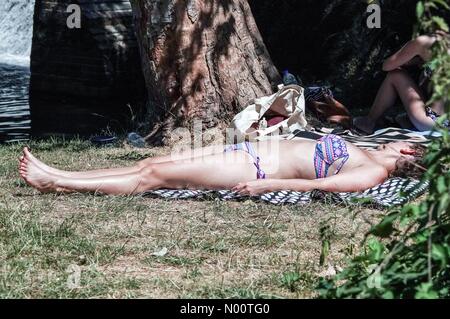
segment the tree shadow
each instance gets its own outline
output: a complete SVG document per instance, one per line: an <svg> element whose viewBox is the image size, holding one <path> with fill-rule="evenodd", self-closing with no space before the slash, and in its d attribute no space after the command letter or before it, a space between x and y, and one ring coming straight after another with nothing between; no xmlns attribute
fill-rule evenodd
<svg viewBox="0 0 450 319"><path fill-rule="evenodd" d="M178 126L184 117L181 113L190 110L183 110L181 106L186 105L187 99L200 89L202 82L205 78L205 74L199 73L192 79L191 76L196 71L192 62L199 58L204 48L209 43L214 45L207 50L211 50L211 56L216 61L222 56L228 56L231 35L236 32L235 27L235 20L233 16L229 16L227 20L222 22L217 25L217 32L212 39L204 38L211 34L208 30L213 27L216 20L219 15L226 14L230 12L232 5L232 1L228 0L214 1L205 1L204 6L197 10L196 15L190 17L185 13L189 5L194 5L192 1L176 0L174 6L177 21L176 25L175 38L171 41L167 51L167 55L163 57L162 65L169 67L162 70L162 78L172 79L173 83L163 83L163 87L168 87L176 91L170 92L171 98L170 100L174 101L172 109L165 110L174 115L175 125ZM183 46L184 36L182 28L183 28L187 19L192 19L191 21L194 25L194 29L191 34L190 45L184 48L182 52L182 56L179 56L179 48ZM185 87L190 86L190 90L181 90L181 87ZM221 83L218 78L213 76L217 83ZM192 81L192 83L185 83L186 80Z"/></svg>

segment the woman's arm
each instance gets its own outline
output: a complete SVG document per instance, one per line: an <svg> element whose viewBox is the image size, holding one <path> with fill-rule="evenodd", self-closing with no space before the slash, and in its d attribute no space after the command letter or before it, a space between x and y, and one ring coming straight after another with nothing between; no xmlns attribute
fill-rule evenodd
<svg viewBox="0 0 450 319"><path fill-rule="evenodd" d="M354 192L363 191L382 183L388 176L387 171L381 166L374 166L364 165L351 170L352 171L345 172L325 178L312 180L300 179L274 179L260 180L238 184L233 190L243 195L256 195L276 191L286 190L299 191L310 191L316 189L333 192Z"/></svg>
<svg viewBox="0 0 450 319"><path fill-rule="evenodd" d="M430 54L429 50L436 40L436 37L424 35L418 37L415 39L410 41L401 49L386 60L383 65L383 70L388 72L409 64L414 58L418 56L424 61L428 61L430 58Z"/></svg>

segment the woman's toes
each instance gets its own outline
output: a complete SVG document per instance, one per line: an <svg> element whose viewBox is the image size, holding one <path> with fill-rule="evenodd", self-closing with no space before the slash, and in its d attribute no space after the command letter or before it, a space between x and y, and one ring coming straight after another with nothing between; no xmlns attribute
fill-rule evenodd
<svg viewBox="0 0 450 319"><path fill-rule="evenodd" d="M29 148L28 147L24 147L23 152L25 158L26 158L30 157L31 153Z"/></svg>

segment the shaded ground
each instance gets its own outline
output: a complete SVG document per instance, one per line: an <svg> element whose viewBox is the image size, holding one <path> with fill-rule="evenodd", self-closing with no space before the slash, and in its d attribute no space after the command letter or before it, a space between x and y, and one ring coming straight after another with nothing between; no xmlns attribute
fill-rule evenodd
<svg viewBox="0 0 450 319"><path fill-rule="evenodd" d="M76 194L60 196L51 194L41 195L23 183L16 172L17 158L23 145L0 146L0 298L40 298L89 297L112 298L144 297L159 298L248 298L261 297L306 298L315 296L314 288L320 275L343 265L352 252L353 243L357 247L368 226L367 222L381 212L319 204L302 207L294 206L277 207L253 202L217 202L169 201L137 197L114 197ZM85 169L126 165L145 156L152 156L169 151L165 149L134 150L123 146L99 149L91 147L88 142L52 140L30 143L34 153L45 161L60 168ZM325 224L330 226L331 250L325 266L319 267L321 248L320 228ZM167 247L168 253L159 257L151 255ZM80 282L76 280L78 269L81 273Z"/></svg>
<svg viewBox="0 0 450 319"><path fill-rule="evenodd" d="M353 112L370 107L385 75L381 68L384 60L404 45L413 36L413 29L416 22L416 0L377 1L381 6L381 29L368 29L367 24L367 6L371 1L319 0L287 0L281 1L259 0L249 0L253 13L266 45L276 66L281 70L288 68L293 73L299 75L307 86L319 84L330 86L337 98Z"/></svg>

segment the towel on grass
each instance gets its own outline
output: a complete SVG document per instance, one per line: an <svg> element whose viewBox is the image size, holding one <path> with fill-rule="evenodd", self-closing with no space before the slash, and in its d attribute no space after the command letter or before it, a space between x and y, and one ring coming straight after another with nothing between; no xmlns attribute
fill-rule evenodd
<svg viewBox="0 0 450 319"><path fill-rule="evenodd" d="M229 190L172 190L164 189L146 192L144 196L169 199L174 200L204 200L215 199L223 201L230 200L237 200L239 201L251 199L270 204L279 205L291 204L304 205L316 200L334 203L349 204L359 204L381 208L384 207L391 207L403 204L420 196L425 193L428 188L428 183L412 179L392 178L379 185L360 193L333 193L316 190L308 192L282 191L273 192L254 197L242 196Z"/></svg>

